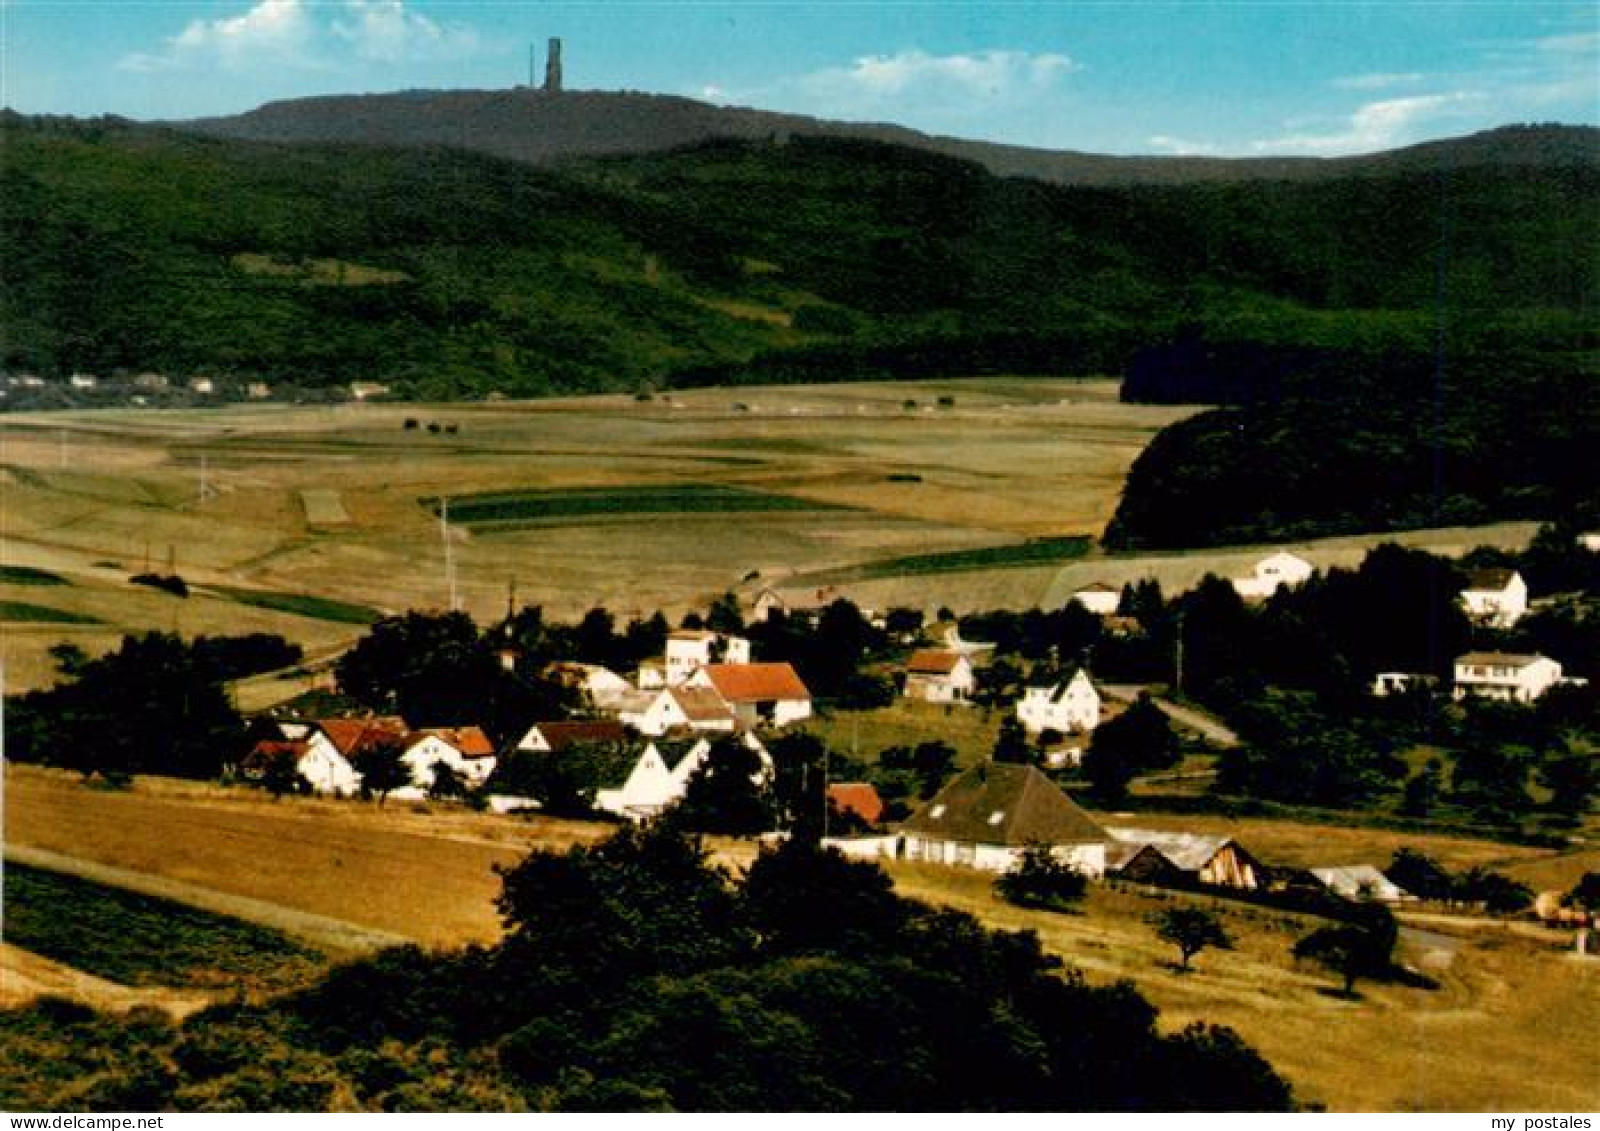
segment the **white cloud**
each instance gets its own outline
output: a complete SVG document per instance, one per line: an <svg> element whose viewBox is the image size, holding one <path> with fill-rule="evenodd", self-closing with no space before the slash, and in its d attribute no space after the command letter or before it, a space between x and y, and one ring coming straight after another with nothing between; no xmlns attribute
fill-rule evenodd
<svg viewBox="0 0 1600 1131"><path fill-rule="evenodd" d="M479 36L470 28L442 25L405 7L404 0L343 0L337 5L318 5L315 0L261 0L239 16L193 20L157 52L129 54L117 63L120 69L138 72L215 68L239 71L255 67L291 67L322 70L336 67L342 58L389 64L464 57L479 50Z"/></svg>
<svg viewBox="0 0 1600 1131"><path fill-rule="evenodd" d="M807 96L829 103L864 104L885 103L911 94L920 98L944 96L978 100L999 100L1052 87L1064 76L1082 68L1064 54L995 50L938 56L914 49L893 54L858 57L848 66L823 69L801 77L797 85Z"/></svg>
<svg viewBox="0 0 1600 1131"><path fill-rule="evenodd" d="M1335 155L1369 152L1388 148L1414 140L1413 129L1423 122L1456 114L1466 104L1481 102L1485 96L1480 92L1454 91L1366 103L1354 111L1338 128L1326 133L1305 132L1251 142L1250 148L1257 153Z"/></svg>
<svg viewBox="0 0 1600 1131"><path fill-rule="evenodd" d="M472 29L458 26L444 27L420 14L406 11L401 0L346 0L345 9L350 19L337 19L331 24L334 36L351 44L359 58L388 63L463 57L473 54L479 46L478 36Z"/></svg>
<svg viewBox="0 0 1600 1131"><path fill-rule="evenodd" d="M119 65L125 69L137 71L163 70L206 61L231 69L255 61L291 63L305 59L316 31L307 4L300 0L262 0L240 16L190 22L177 36L170 38L161 53L127 55Z"/></svg>
<svg viewBox="0 0 1600 1131"><path fill-rule="evenodd" d="M1332 80L1330 85L1339 89L1364 91L1369 90L1381 90L1399 86L1412 85L1424 81L1428 76L1420 72L1398 72L1394 73L1374 73L1344 76Z"/></svg>

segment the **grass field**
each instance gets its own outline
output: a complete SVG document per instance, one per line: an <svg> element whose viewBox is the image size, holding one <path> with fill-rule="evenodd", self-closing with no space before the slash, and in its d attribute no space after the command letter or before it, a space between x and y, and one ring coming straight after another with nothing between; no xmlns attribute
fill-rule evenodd
<svg viewBox="0 0 1600 1131"><path fill-rule="evenodd" d="M1302 1100L1338 1110L1591 1110L1599 1100L1593 1070L1592 1035L1600 1019L1600 964L1575 960L1557 949L1567 936L1486 920L1426 924L1432 935L1414 937L1401 955L1440 980L1436 991L1362 983L1356 1002L1327 995L1329 974L1293 963L1288 949L1310 924L1299 916L1225 901L1201 900L1222 915L1237 949L1204 952L1187 976L1172 969L1174 954L1154 937L1147 916L1186 897L1093 887L1081 914L1061 915L1021 910L995 900L987 875L895 862L890 871L902 894L970 911L994 926L1037 931L1045 945L1099 983L1128 978L1162 1010L1162 1028L1173 1031L1194 1018L1233 1026L1290 1078ZM446 807L430 814L414 808L305 800L274 803L253 792L141 778L127 794L86 791L69 775L23 767L7 769L8 839L403 934L433 945L492 940L500 929L491 901L499 886L491 866L517 860L531 848L560 848L606 835L606 825L498 818ZM1268 860L1385 859L1390 847L1365 830L1330 831L1278 822L1240 821L1232 831ZM1569 885L1586 866L1582 858L1457 838L1409 839L1454 867L1477 861L1546 869ZM718 855L733 868L752 858L750 842L715 842ZM270 850L276 867L260 866Z"/></svg>
<svg viewBox="0 0 1600 1131"><path fill-rule="evenodd" d="M622 619L663 609L673 620L730 588L750 597L759 585L814 590L816 577L835 578L844 594L866 606L971 609L1061 603L1078 583L1157 576L1170 588L1209 571L1242 572L1260 549L1125 558L1079 553L1081 538L1097 536L1113 513L1128 466L1159 429L1194 412L1193 408L1121 404L1111 380L995 378L677 392L642 402L621 396L455 405L232 406L218 409L81 411L0 416L0 486L7 502L0 599L30 604L51 577L50 608L101 623L25 624L0 638L7 691L44 685L54 677L48 646L66 638L93 653L113 646L124 631L281 632L319 655L348 645L375 614L444 606L450 595L438 522L421 500L451 497L450 547L462 606L483 622L503 614L509 587L553 616L573 618L598 603ZM1424 532L1403 539L1443 548L1527 540L1531 523L1473 531ZM194 590L188 601L129 590L127 576L144 571L181 574ZM1313 543L1307 556L1319 564L1356 560L1373 538ZM437 413L456 430L426 433L404 422Z"/></svg>
<svg viewBox="0 0 1600 1131"><path fill-rule="evenodd" d="M373 614L444 605L448 595L438 521L420 501L450 496L452 553L463 607L483 621L501 614L513 579L520 599L570 618L599 603L624 618L663 609L673 618L740 584L777 584L802 571L853 570L896 603L938 606L951 586L953 607L1038 600L1077 537L1096 534L1111 515L1127 466L1156 432L1192 409L1121 405L1110 380L984 378L975 380L689 391L642 402L619 396L441 407L365 404L319 407L248 405L206 410L114 410L10 415L0 419L0 474L8 511L0 600L28 601L47 577L58 578L49 607L102 622L7 633L3 642L6 688L13 691L50 682L49 645L66 638L93 652L112 646L123 631L280 632L318 654L349 643ZM194 590L188 602L128 589L130 573L179 573ZM432 412L456 429L433 434L404 424ZM932 410L939 396L954 396L956 407ZM907 412L907 396L930 410Z"/></svg>
<svg viewBox="0 0 1600 1131"><path fill-rule="evenodd" d="M165 901L96 884L79 878L8 862L4 872L5 936L8 943L103 978L129 985L270 992L306 984L325 968L322 957L274 931Z"/></svg>

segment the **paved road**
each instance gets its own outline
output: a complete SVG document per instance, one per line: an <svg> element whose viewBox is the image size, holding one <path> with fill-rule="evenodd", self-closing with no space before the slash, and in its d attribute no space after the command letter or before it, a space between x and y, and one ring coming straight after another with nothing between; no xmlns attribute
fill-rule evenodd
<svg viewBox="0 0 1600 1131"><path fill-rule="evenodd" d="M1155 695L1152 687L1137 685L1102 685L1101 689L1108 697L1124 702L1133 702L1141 692L1151 691L1153 700L1160 709L1181 726L1198 733L1214 746L1229 747L1240 745L1240 740L1237 734L1213 716L1191 707L1179 704Z"/></svg>

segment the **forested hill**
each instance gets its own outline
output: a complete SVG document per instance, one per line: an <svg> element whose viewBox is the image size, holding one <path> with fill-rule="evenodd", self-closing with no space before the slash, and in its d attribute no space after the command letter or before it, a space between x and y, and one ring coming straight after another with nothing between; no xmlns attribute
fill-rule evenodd
<svg viewBox="0 0 1600 1131"><path fill-rule="evenodd" d="M1367 164L1350 174L1308 181L1079 188L994 176L973 162L868 141L811 137L709 142L665 153L588 159L553 170L457 150L231 141L114 121L41 120L5 115L0 197L4 366L44 372L139 370L258 378L310 388L372 378L427 397L635 388L641 383L779 380L970 372L1117 371L1131 351L1193 324L1276 342L1425 346L1442 320L1458 335L1506 345L1578 341L1591 321L1600 265L1586 250L1600 221L1600 173L1591 130L1515 131L1517 156L1498 163L1484 138L1460 142L1476 155L1418 170Z"/></svg>
<svg viewBox="0 0 1600 1131"><path fill-rule="evenodd" d="M327 96L272 102L241 115L168 123L174 127L214 136L281 142L319 142L456 147L526 162L550 164L573 158L653 152L719 139L757 140L801 136L847 138L887 143L970 160L999 175L1031 177L1064 184L1110 186L1263 180L1318 180L1364 173L1441 170L1479 164L1538 166L1600 162L1600 131L1552 126L1503 128L1464 138L1426 143L1379 154L1330 159L1285 157L1237 158L1114 156L1034 148L930 135L893 124L841 122L747 108L714 105L681 97L634 92L574 91L552 96L536 89L418 90L383 94Z"/></svg>

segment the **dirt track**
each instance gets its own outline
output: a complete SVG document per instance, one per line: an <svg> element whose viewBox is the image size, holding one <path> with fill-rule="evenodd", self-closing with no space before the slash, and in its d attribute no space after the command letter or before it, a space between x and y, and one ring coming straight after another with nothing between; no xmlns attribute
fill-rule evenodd
<svg viewBox="0 0 1600 1131"><path fill-rule="evenodd" d="M462 814L460 819L423 818L392 806L385 814L356 802L269 801L237 796L165 796L142 781L127 793L85 789L72 776L8 766L6 774L4 839L8 850L34 848L171 882L163 892L145 883L142 889L206 907L260 922L263 910L246 903L219 905L214 896L235 896L441 946L497 939L501 927L492 902L501 887L493 866L517 863L535 843L544 847L598 836L603 828L529 822ZM306 918L290 914L270 924L305 936Z"/></svg>
<svg viewBox="0 0 1600 1131"><path fill-rule="evenodd" d="M0 1009L24 1004L43 994L69 998L103 1010L122 1011L137 1006L155 1006L181 1018L209 1004L212 996L204 993L156 987L130 987L95 976L10 945L0 942Z"/></svg>

